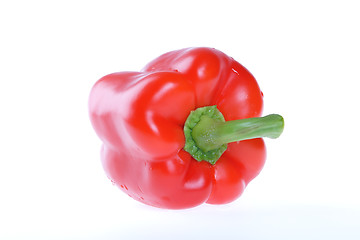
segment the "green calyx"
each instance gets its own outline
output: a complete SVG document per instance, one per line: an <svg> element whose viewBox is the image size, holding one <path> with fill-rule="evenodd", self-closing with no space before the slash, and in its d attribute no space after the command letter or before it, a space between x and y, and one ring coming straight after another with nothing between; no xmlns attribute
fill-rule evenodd
<svg viewBox="0 0 360 240"><path fill-rule="evenodd" d="M186 121L184 127L184 131L186 142L184 148L184 150L190 153L196 160L200 161L204 160L210 162L208 163L214 164L220 157L227 148L227 144L223 144L220 146L211 150L200 148L208 143L214 145L211 142L213 138L203 139L200 144L197 136L201 137L207 134L205 133L202 134L196 134L197 131L202 131L207 130L200 126L199 130L199 122L205 121L210 128L215 126L211 122L220 122L224 123L225 119L221 113L215 106L209 106L196 109L196 110L191 112ZM195 138L192 136L195 135Z"/></svg>
<svg viewBox="0 0 360 240"><path fill-rule="evenodd" d="M227 143L235 142L248 139L260 138L263 137L276 138L280 136L284 127L284 120L280 115L274 114L262 117L243 119L225 122L224 118L220 111L214 106L209 106L205 107L199 108L191 112L186 121L184 127L184 132L186 140L184 150L190 153L197 161L206 161L214 165L227 148Z"/></svg>

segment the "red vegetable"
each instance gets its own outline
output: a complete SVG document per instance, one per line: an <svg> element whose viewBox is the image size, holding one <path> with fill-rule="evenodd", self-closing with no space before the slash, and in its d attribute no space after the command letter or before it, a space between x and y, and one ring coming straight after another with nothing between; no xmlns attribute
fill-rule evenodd
<svg viewBox="0 0 360 240"><path fill-rule="evenodd" d="M271 115L260 118L263 107L263 96L255 79L242 65L218 50L207 48L188 48L167 53L150 62L141 72L123 72L110 74L100 79L94 86L90 94L89 103L90 116L93 127L103 143L101 154L102 163L108 178L131 197L146 204L162 208L176 209L193 207L202 203L219 204L229 203L240 196L249 182L258 175L264 164L266 152L264 142L261 137L277 138L281 133L284 125L283 118L279 115Z"/></svg>

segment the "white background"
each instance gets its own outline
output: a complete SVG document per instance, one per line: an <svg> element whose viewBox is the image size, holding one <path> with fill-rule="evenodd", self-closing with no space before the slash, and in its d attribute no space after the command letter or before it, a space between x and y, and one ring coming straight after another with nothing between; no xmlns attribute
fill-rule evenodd
<svg viewBox="0 0 360 240"><path fill-rule="evenodd" d="M360 33L360 10L355 1L195 1L107 1L1 1L0 6L0 200L0 239L145 239L198 239L203 236L209 239L360 239L360 187L359 127ZM283 135L278 140L266 140L268 152L266 165L260 175L250 183L242 197L230 204L222 206L202 205L192 209L177 211L156 209L134 201L111 184L103 172L99 157L100 142L90 124L87 107L88 95L93 84L102 76L116 71L139 70L149 61L168 51L191 46L214 47L233 57L249 69L257 79L264 94L265 107L264 114L279 113L284 116L286 125Z"/></svg>

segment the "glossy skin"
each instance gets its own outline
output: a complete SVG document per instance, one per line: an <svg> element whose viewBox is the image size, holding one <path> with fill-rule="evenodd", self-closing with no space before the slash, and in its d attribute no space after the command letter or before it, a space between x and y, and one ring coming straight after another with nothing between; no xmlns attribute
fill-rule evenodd
<svg viewBox="0 0 360 240"><path fill-rule="evenodd" d="M89 98L90 119L97 134L103 142L101 154L102 163L106 173L112 182L133 198L146 204L162 208L178 209L194 207L205 202L212 204L225 204L237 199L242 193L245 187L254 177L258 175L264 164L266 153L263 140L258 138L229 144L226 151L214 165L204 161L199 162L183 149L185 142L183 130L184 123L190 112L199 107L216 105L227 121L260 116L263 105L262 94L254 77L240 64L220 51L208 48L188 48L167 53L150 62L141 72L123 72L111 74L102 78L94 85Z"/></svg>

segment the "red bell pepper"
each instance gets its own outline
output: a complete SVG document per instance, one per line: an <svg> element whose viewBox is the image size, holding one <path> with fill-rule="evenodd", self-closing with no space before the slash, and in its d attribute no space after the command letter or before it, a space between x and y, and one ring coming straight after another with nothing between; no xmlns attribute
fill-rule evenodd
<svg viewBox="0 0 360 240"><path fill-rule="evenodd" d="M266 153L263 137L277 138L281 133L284 126L283 118L276 114L260 117L263 107L263 95L255 79L248 70L232 58L217 50L209 48L189 48L165 53L148 64L139 72L122 72L110 74L100 79L92 89L89 100L90 119L97 134L103 142L101 157L105 172L112 182L133 198L146 204L162 208L178 209L193 207L203 203L218 204L228 203L239 197L248 183L258 175L264 164Z"/></svg>

